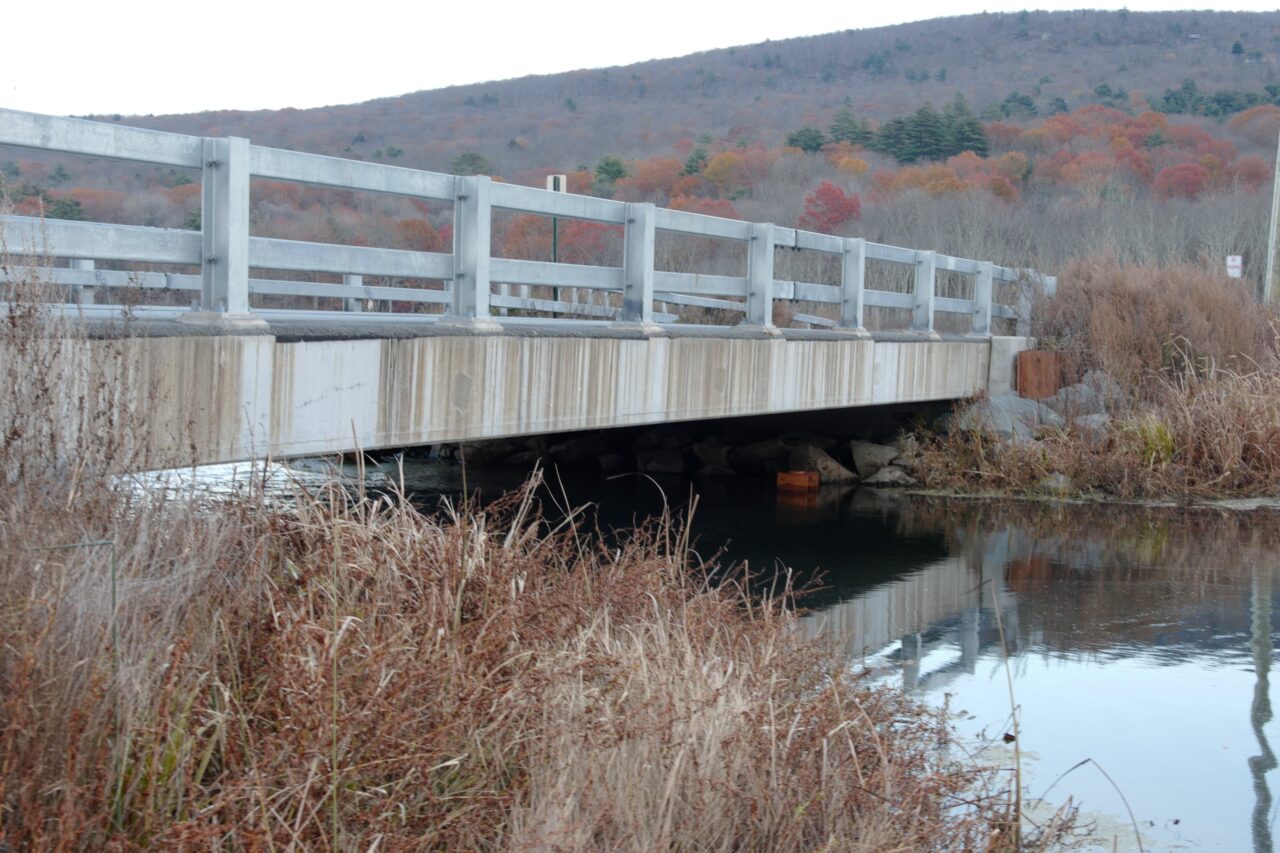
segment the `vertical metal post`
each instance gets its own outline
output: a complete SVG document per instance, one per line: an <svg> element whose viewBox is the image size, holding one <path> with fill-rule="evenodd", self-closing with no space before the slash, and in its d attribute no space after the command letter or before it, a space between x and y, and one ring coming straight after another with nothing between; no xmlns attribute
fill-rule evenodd
<svg viewBox="0 0 1280 853"><path fill-rule="evenodd" d="M1272 301L1275 291L1274 283L1276 272L1278 229L1280 229L1280 135L1278 135L1276 160L1273 167L1273 190L1269 224L1265 273L1261 294L1263 304L1268 304Z"/></svg>
<svg viewBox="0 0 1280 853"><path fill-rule="evenodd" d="M454 269L449 320L474 325L496 325L490 318L491 181L489 176L463 176L456 178L455 196Z"/></svg>
<svg viewBox="0 0 1280 853"><path fill-rule="evenodd" d="M751 223L748 257L748 289L745 324L772 328L772 305L774 266L774 246L773 225L768 223Z"/></svg>
<svg viewBox="0 0 1280 853"><path fill-rule="evenodd" d="M626 221L624 232L622 322L649 324L653 323L653 302L656 231L656 219L655 206L651 203L628 203L626 207Z"/></svg>
<svg viewBox="0 0 1280 853"><path fill-rule="evenodd" d="M236 315L249 313L248 285L249 257L249 140L242 138L205 138L203 147L204 163L202 185L202 231L203 243L201 311Z"/></svg>
<svg viewBox="0 0 1280 853"><path fill-rule="evenodd" d="M913 329L919 331L934 332L934 302L936 286L936 252L922 250L917 252L915 284L915 301Z"/></svg>
<svg viewBox="0 0 1280 853"><path fill-rule="evenodd" d="M866 254L866 240L862 238L848 238L844 240L842 256L841 301L839 327L860 330L864 329L864 301Z"/></svg>
<svg viewBox="0 0 1280 853"><path fill-rule="evenodd" d="M95 300L95 287L86 285L76 285L73 290L73 296L76 303L81 305L94 304ZM87 259L72 259L69 263L70 269L91 271L95 269L95 261Z"/></svg>
<svg viewBox="0 0 1280 853"><path fill-rule="evenodd" d="M1017 289L1017 298L1015 326L1015 335L1024 337L1030 335L1031 321L1031 313L1033 298L1033 291L1026 281L1024 272L1020 277Z"/></svg>
<svg viewBox="0 0 1280 853"><path fill-rule="evenodd" d="M362 312L364 309L364 299L353 297L348 297L344 299L344 310L351 312ZM343 284L347 286L353 286L358 287L362 286L363 276L356 274L343 274Z"/></svg>
<svg viewBox="0 0 1280 853"><path fill-rule="evenodd" d="M994 296L994 264L989 261L980 262L974 285L974 310L971 329L972 335L987 336L991 334L992 303Z"/></svg>

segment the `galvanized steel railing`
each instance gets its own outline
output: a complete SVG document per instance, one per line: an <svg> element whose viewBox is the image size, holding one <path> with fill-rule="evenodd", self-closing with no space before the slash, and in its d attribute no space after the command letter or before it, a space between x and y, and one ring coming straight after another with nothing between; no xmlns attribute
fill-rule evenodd
<svg viewBox="0 0 1280 853"><path fill-rule="evenodd" d="M42 255L70 260L69 266L42 270L56 283L81 288L124 286L199 291L193 313L234 318L254 314L250 294L339 297L352 309L365 299L442 304L443 314L413 314L415 320L487 324L496 308L566 313L638 324L674 321L675 316L655 309L660 303L742 311L747 325L771 326L774 299L838 305L836 319L797 313L792 318L811 325L861 331L866 307L911 309L913 330L930 333L937 312L968 315L971 334L989 335L993 316L1025 321L1025 310L994 302L994 283L1035 280L1052 289L1053 277L979 261L783 227L495 182L484 176L464 177L258 146L242 138L206 138L0 109L0 144L198 170L201 174L201 231L5 216L0 218L9 252L37 246ZM288 240L250 236L250 177L448 202L454 206L454 240L451 254ZM493 210L597 221L623 227L623 266L605 267L491 257L490 247ZM656 232L660 230L747 243L746 277L662 271L655 268ZM775 279L775 247L811 250L840 257L840 285ZM616 305L580 304L513 294L509 285L552 286L617 294ZM865 287L868 260L914 267L914 293L889 292ZM949 271L974 278L971 300L936 296L937 271ZM250 269L342 274L342 285L253 278ZM200 275L94 269L95 261L199 266ZM363 285L363 276L440 280L447 284L440 290Z"/></svg>

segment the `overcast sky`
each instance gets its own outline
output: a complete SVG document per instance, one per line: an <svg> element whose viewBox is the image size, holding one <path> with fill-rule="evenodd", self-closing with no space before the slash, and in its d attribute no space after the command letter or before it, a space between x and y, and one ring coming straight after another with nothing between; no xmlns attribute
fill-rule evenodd
<svg viewBox="0 0 1280 853"><path fill-rule="evenodd" d="M234 0L208 2L17 0L5 3L0 68L0 106L53 114L156 114L221 109L272 109L349 103L451 85L629 63L775 39L987 11L1017 12L1028 5L1010 0L887 2L732 3L691 0L645 0L639 3L563 0L514 2L469 0L319 4ZM1030 8L1128 8L1132 11L1169 9L1169 3L1134 1L1123 5L1097 2L1033 4ZM1274 12L1276 0L1235 0L1226 4L1195 4L1211 8Z"/></svg>

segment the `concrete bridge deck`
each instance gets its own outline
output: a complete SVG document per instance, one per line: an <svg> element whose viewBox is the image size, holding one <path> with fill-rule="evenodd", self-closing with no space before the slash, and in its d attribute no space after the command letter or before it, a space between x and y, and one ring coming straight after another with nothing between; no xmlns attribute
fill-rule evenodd
<svg viewBox="0 0 1280 853"><path fill-rule="evenodd" d="M647 335L628 328L518 326L482 334L445 326L358 324L313 329L307 322L275 321L257 334L223 334L162 320L128 328L94 326L87 358L130 365L132 405L146 410L148 465L225 462L265 456L297 456L680 421L953 399L985 391L993 380L992 353L996 352L995 382L1026 342L1020 338L918 338L905 333L857 337L835 332L799 330L770 335L751 329L678 328Z"/></svg>

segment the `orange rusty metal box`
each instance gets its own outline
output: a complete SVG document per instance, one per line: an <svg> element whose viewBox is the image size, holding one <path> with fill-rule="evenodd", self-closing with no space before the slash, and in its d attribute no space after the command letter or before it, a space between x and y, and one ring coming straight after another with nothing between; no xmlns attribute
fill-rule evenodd
<svg viewBox="0 0 1280 853"><path fill-rule="evenodd" d="M806 491L818 489L819 484L819 476L817 472L809 471L778 471L777 476L777 488L781 491Z"/></svg>
<svg viewBox="0 0 1280 853"><path fill-rule="evenodd" d="M1018 353L1016 363L1016 382L1018 394L1023 397L1037 399L1051 396L1061 388L1062 360L1059 353L1031 350Z"/></svg>

